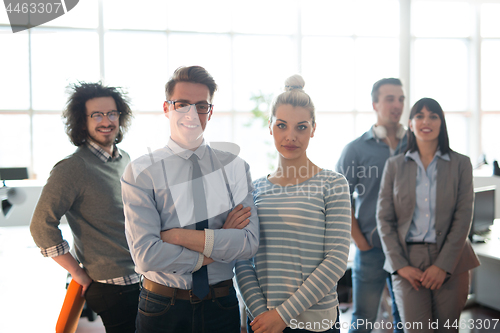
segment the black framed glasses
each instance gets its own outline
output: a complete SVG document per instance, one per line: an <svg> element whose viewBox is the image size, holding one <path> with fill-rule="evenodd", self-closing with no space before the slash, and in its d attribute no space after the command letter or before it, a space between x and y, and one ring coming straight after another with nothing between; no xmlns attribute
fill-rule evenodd
<svg viewBox="0 0 500 333"><path fill-rule="evenodd" d="M212 111L213 107L213 104L202 102L194 104L191 104L187 102L181 101L174 101L168 100L167 103L174 106L174 110L181 113L185 113L189 112L191 106L194 105L198 114L208 114Z"/></svg>
<svg viewBox="0 0 500 333"><path fill-rule="evenodd" d="M119 116L120 116L121 112L114 110L106 113L100 112L95 112L88 116L92 119L98 123L99 123L103 120L106 115L110 121L114 121L118 120Z"/></svg>

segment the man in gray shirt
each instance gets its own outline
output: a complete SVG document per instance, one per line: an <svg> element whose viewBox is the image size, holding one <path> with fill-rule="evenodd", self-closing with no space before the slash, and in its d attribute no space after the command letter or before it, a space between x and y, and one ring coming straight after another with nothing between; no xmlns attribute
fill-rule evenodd
<svg viewBox="0 0 500 333"><path fill-rule="evenodd" d="M377 117L377 122L363 135L346 145L336 166L336 171L343 174L349 182L351 194L356 193L354 208L352 212L352 237L356 245L356 249L352 271L353 291L353 311L350 332L370 332L375 322L383 289L386 283L390 283L389 275L383 268L385 258L377 230L376 219L376 208L381 179L385 163L388 158L405 151L407 144L405 128L399 123L403 110L405 97L400 79L394 78L386 78L378 81L373 85L372 94L372 105ZM400 322L398 311L393 303L393 313L396 325ZM401 327L397 328L393 332L402 332Z"/></svg>
<svg viewBox="0 0 500 333"><path fill-rule="evenodd" d="M34 212L30 227L33 238L43 255L52 258L70 273L73 279L82 286L87 305L101 317L107 332L118 333L135 332L135 321L139 291L139 276L134 270L134 266L125 237L123 207L121 195L120 178L131 157L125 152L117 148L116 144L121 142L130 122L132 112L124 96L117 88L104 86L100 83L81 83L72 86L73 91L63 115L66 121L66 131L72 143L79 148L74 153L57 163L52 170ZM69 244L62 237L59 225L62 215L66 216L74 237L74 244L70 254Z"/></svg>
<svg viewBox="0 0 500 333"><path fill-rule="evenodd" d="M236 155L213 147L204 140L203 133L212 115L212 99L217 86L211 75L202 66L179 67L166 85L166 98L163 108L170 123L170 140L165 147L131 162L122 177L122 190L126 222L126 235L136 267L136 271L144 276L143 287L141 291L137 321L137 332L214 332L219 333L240 331L240 320L238 302L232 282L234 264L237 259L251 259L257 251L259 239L258 220L252 194L253 188L248 164Z"/></svg>

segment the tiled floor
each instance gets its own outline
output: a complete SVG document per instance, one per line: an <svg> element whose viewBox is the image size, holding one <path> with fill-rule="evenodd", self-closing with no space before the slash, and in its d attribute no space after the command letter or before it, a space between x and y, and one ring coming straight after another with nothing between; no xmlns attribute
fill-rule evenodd
<svg viewBox="0 0 500 333"><path fill-rule="evenodd" d="M491 327L489 329L485 328L480 329L479 325L475 325L475 329L466 328L459 330L459 333L487 333L500 332L500 321L498 321L495 329L492 328L495 319L500 319L500 312L476 305L464 310L461 317L462 322L468 322L471 318L477 323L483 323L485 324L490 323ZM98 316L98 318L93 322L89 322L86 318L81 318L78 328L77 333L106 333ZM348 310L342 314L340 318L342 326L341 333L347 333L352 313L351 304L342 304L341 307ZM393 331L389 330L380 330L373 330L372 333L389 333ZM386 322L389 318L383 314L379 314L379 322L383 317Z"/></svg>
<svg viewBox="0 0 500 333"><path fill-rule="evenodd" d="M101 320L98 316L97 319L91 322L86 318L81 318L76 333L105 333L105 329L104 328Z"/></svg>
<svg viewBox="0 0 500 333"><path fill-rule="evenodd" d="M459 329L459 333L487 333L500 332L500 312L475 304L465 308L460 317L460 322L469 323L469 320L474 320L476 323L474 329L464 328ZM341 314L341 322L343 325L341 331L343 333L347 333L348 329L345 328L349 325L352 313L351 304L342 304L349 307L347 312ZM393 319L388 315L379 313L379 317L377 321L380 323L382 319L386 322ZM392 329L374 329L371 333L388 333L392 332ZM478 323L486 323L490 323L490 329L484 328L484 327L480 329ZM497 323L496 328L493 328L494 323Z"/></svg>

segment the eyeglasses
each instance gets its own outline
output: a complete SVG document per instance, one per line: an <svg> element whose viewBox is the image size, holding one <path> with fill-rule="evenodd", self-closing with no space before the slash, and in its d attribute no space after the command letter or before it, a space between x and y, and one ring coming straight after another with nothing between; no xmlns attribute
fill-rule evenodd
<svg viewBox="0 0 500 333"><path fill-rule="evenodd" d="M90 117L95 121L98 123L100 123L104 118L104 116L107 116L110 121L114 121L118 120L119 116L120 116L121 112L114 110L106 113L100 112L95 112L88 116Z"/></svg>
<svg viewBox="0 0 500 333"><path fill-rule="evenodd" d="M198 114L208 114L212 111L213 105L214 104L204 103L204 102L193 104L189 104L188 102L178 101L170 101L170 100L166 102L174 106L174 110L181 113L185 113L189 112L191 106L194 105Z"/></svg>

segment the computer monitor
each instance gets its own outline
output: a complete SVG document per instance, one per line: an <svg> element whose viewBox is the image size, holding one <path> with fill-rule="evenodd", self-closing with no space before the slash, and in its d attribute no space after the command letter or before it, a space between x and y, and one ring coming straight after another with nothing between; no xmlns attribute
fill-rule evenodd
<svg viewBox="0 0 500 333"><path fill-rule="evenodd" d="M0 181L11 180L20 180L27 179L28 177L28 169L25 167L19 167L17 168L0 168Z"/></svg>
<svg viewBox="0 0 500 333"><path fill-rule="evenodd" d="M470 235L472 239L472 235L483 235L489 231L490 226L494 223L495 215L495 186L490 186L486 187L482 187L474 189L475 195L474 204L474 208L472 224Z"/></svg>

